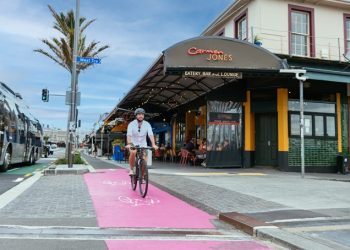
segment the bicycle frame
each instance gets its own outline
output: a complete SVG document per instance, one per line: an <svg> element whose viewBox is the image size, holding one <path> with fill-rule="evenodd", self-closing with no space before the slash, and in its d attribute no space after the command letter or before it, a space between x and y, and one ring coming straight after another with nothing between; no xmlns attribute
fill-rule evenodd
<svg viewBox="0 0 350 250"><path fill-rule="evenodd" d="M145 152L145 150L149 149L153 149L149 147L133 147L130 149L135 150L136 148L135 164L134 168L135 170L135 174L130 176L131 178L131 185L133 190L135 190L137 185L137 182L139 182L139 189L140 193L143 198L146 196L148 189L148 171L147 164L144 158Z"/></svg>

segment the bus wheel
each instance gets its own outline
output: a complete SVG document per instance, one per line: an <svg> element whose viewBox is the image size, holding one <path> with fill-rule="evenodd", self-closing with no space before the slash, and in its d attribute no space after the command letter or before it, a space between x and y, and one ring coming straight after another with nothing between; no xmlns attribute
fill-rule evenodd
<svg viewBox="0 0 350 250"><path fill-rule="evenodd" d="M0 167L0 172L6 172L10 165L11 159L11 153L10 155L9 151L7 151L4 158L3 163Z"/></svg>
<svg viewBox="0 0 350 250"><path fill-rule="evenodd" d="M35 163L34 153L35 152L31 151L29 160L29 164L32 165Z"/></svg>

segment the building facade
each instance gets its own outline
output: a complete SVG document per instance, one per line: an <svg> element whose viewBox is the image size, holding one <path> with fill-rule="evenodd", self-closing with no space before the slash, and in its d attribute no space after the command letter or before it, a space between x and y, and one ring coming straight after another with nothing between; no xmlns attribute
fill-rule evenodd
<svg viewBox="0 0 350 250"><path fill-rule="evenodd" d="M301 146L300 131L300 85L293 75L282 75L281 69L304 69L307 80L303 85L305 119L304 123L305 141L305 159L306 171L319 172L337 172L337 155L348 155L349 149L348 128L349 120L348 89L347 85L350 81L349 65L347 54L350 43L350 3L346 1L317 1L317 6L314 1L244 0L237 0L222 13L199 37L181 42L165 50L162 55L151 67L142 78L117 106L117 108L134 109L141 106L152 112L159 114L157 119L168 123L172 128L172 146L176 149L189 139L193 137L198 144L203 138L207 138L207 167L231 167L276 166L285 171L299 171L301 166L300 150ZM117 113L114 109L106 119L114 119Z"/></svg>

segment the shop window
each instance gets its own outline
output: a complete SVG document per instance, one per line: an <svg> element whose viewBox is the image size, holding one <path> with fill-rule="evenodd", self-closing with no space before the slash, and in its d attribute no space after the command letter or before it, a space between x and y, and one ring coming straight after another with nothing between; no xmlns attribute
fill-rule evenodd
<svg viewBox="0 0 350 250"><path fill-rule="evenodd" d="M335 137L336 135L335 121L335 117L331 116L327 116L326 118L327 122L327 126L326 128L327 132L327 136L331 137Z"/></svg>
<svg viewBox="0 0 350 250"><path fill-rule="evenodd" d="M335 105L334 103L316 102L304 102L304 133L305 137L328 138L332 138L336 137L336 116ZM300 118L299 101L293 100L288 101L289 113L289 118L290 136L295 136L296 137L300 136Z"/></svg>
<svg viewBox="0 0 350 250"><path fill-rule="evenodd" d="M247 40L248 38L248 23L247 14L247 10L244 12L239 16L235 19L235 37L238 39L243 40Z"/></svg>
<svg viewBox="0 0 350 250"><path fill-rule="evenodd" d="M313 134L312 127L313 129L312 115L304 115L304 135L307 136L312 136Z"/></svg>
<svg viewBox="0 0 350 250"><path fill-rule="evenodd" d="M296 114L291 114L290 119L291 135L298 135L299 137L300 133L300 116Z"/></svg>
<svg viewBox="0 0 350 250"><path fill-rule="evenodd" d="M290 54L302 56L314 56L314 42L313 25L312 27L313 21L313 9L289 5L289 23L290 45Z"/></svg>
<svg viewBox="0 0 350 250"><path fill-rule="evenodd" d="M316 115L314 119L315 119L315 136L324 136L324 117L322 116L318 116Z"/></svg>

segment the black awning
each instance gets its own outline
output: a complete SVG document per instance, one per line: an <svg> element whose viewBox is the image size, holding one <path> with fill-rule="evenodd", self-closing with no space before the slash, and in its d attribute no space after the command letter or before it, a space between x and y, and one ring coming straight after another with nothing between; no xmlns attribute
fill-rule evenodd
<svg viewBox="0 0 350 250"><path fill-rule="evenodd" d="M198 37L178 43L164 51L163 53L116 107L108 116L108 120L115 118L120 108L133 110L138 107L142 107L146 109L147 113L165 113L180 106L191 102L203 96L224 85L234 82L243 77L253 74L256 76L262 76L268 74L277 74L280 69L287 68L285 61L279 58L267 50L253 44L244 41L222 37Z"/></svg>

